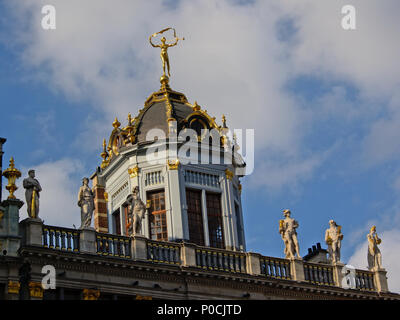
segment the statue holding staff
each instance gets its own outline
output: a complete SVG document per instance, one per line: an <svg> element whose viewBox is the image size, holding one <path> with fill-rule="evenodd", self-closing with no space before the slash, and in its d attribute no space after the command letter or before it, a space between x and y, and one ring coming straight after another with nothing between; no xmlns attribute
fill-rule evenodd
<svg viewBox="0 0 400 320"><path fill-rule="evenodd" d="M149 41L152 46L156 48L157 47L161 48L161 51L160 56L162 61L163 69L163 75L166 76L165 70L167 66L168 76L170 76L170 65L169 61L168 52L167 53L168 48L177 45L177 44L179 40L184 40L184 38L177 38L175 29L171 28L167 28L153 34L149 37ZM166 31L171 30L169 29L173 29L174 33L175 42L170 44L168 44L166 38L163 36L161 39L161 43L157 45L153 44L152 39L154 37L158 35L158 34L162 34Z"/></svg>
<svg viewBox="0 0 400 320"><path fill-rule="evenodd" d="M27 207L28 216L31 218L38 218L39 216L39 200L40 194L39 194L42 190L42 189L39 182L35 177L35 170L29 170L28 173L28 178L23 179L23 186L26 190L25 194Z"/></svg>
<svg viewBox="0 0 400 320"><path fill-rule="evenodd" d="M82 179L83 183L79 190L78 197L78 205L81 209L81 225L80 229L89 228L90 228L91 224L92 217L94 209L94 196L92 191L89 186L89 179L86 177Z"/></svg>

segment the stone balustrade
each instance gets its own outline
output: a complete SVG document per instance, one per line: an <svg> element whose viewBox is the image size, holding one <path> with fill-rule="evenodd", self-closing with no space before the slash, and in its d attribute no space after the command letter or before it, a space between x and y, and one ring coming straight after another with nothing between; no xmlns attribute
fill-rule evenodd
<svg viewBox="0 0 400 320"><path fill-rule="evenodd" d="M291 279L290 266L290 261L286 259L267 257L262 256L261 258L260 256L260 268L261 274L268 276L268 277L284 279Z"/></svg>
<svg viewBox="0 0 400 320"><path fill-rule="evenodd" d="M229 251L206 247L197 247L195 251L196 255L196 267L198 267L209 270L213 270L233 272L246 273L246 254L234 251Z"/></svg>
<svg viewBox="0 0 400 320"><path fill-rule="evenodd" d="M63 250L68 251L79 252L79 236L80 230L50 226L46 226L44 225L42 230L43 230L42 236L43 246L50 249Z"/></svg>
<svg viewBox="0 0 400 320"><path fill-rule="evenodd" d="M334 286L336 285L334 277L334 266L330 265L313 263L304 262L304 269L305 281L316 284L320 284L325 285Z"/></svg>
<svg viewBox="0 0 400 320"><path fill-rule="evenodd" d="M147 260L155 263L180 264L181 260L180 259L180 245L175 243L149 240L146 240L147 244Z"/></svg>
<svg viewBox="0 0 400 320"><path fill-rule="evenodd" d="M357 289L371 291L375 291L374 278L374 272L371 271L361 270L356 269L356 274L355 278L356 286Z"/></svg>
<svg viewBox="0 0 400 320"><path fill-rule="evenodd" d="M252 276L271 278L308 283L318 286L342 287L343 273L342 275L343 264L327 264L306 262L301 259L287 259L264 256L257 253L228 250L199 246L186 242L176 242L154 241L141 236L128 237L97 232L93 229L78 230L44 225L39 219L27 219L21 222L22 246L28 246L43 247L51 250L69 252L80 254L90 254L107 258L120 258L135 261L141 261L196 269L208 272L216 271L221 272L246 274ZM355 277L355 289L374 292L388 292L386 273L384 269L374 271L362 270L356 270Z"/></svg>

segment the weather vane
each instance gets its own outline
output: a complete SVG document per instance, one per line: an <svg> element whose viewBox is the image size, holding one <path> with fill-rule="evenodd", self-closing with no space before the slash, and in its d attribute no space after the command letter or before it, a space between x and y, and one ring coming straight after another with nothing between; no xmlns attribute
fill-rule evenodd
<svg viewBox="0 0 400 320"><path fill-rule="evenodd" d="M170 67L168 53L167 51L169 47L173 47L173 46L177 45L178 41L180 40L184 40L184 38L178 38L176 35L176 30L173 28L169 27L151 35L149 38L149 41L152 46L156 48L157 47L161 48L161 51L160 56L162 61L163 67L163 77L166 77L165 67L166 68L167 66L168 76L170 76ZM168 44L166 38L163 36L161 39L161 43L156 45L152 43L152 38L158 35L158 34L162 34L171 29L172 29L174 33L174 38L175 42Z"/></svg>

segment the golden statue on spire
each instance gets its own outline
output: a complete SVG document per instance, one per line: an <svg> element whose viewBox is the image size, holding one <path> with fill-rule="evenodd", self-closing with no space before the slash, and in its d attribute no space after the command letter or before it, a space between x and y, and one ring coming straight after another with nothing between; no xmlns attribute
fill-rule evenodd
<svg viewBox="0 0 400 320"><path fill-rule="evenodd" d="M160 56L162 61L163 67L163 77L166 77L165 69L167 66L168 76L170 76L170 67L168 53L167 51L169 47L173 47L173 46L177 45L178 41L180 40L184 40L184 38L178 38L176 35L176 30L173 28L169 27L151 35L149 38L149 41L152 46L156 48L157 47L161 48L161 51ZM163 36L161 39L161 43L157 45L153 44L151 39L159 34L162 34L171 29L174 31L174 35L175 41L174 43L168 44L166 38Z"/></svg>

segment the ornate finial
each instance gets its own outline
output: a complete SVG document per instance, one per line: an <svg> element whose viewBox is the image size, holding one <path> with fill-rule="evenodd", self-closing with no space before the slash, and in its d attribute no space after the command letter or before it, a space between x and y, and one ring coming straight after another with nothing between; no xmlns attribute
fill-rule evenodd
<svg viewBox="0 0 400 320"><path fill-rule="evenodd" d="M115 129L120 127L121 123L118 121L117 117L116 117L113 123L112 124L112 125Z"/></svg>
<svg viewBox="0 0 400 320"><path fill-rule="evenodd" d="M201 109L196 100L193 105L193 110L195 111L199 111Z"/></svg>
<svg viewBox="0 0 400 320"><path fill-rule="evenodd" d="M166 67L168 72L168 76L170 76L170 65L169 61L168 52L167 53L168 48L177 45L178 41L180 40L184 40L184 38L178 38L176 35L176 30L173 28L168 27L158 32L153 34L149 37L149 41L150 43L153 47L157 47L161 49L161 57L163 68L163 76L161 79L161 83L163 84L162 79L163 81L163 77L166 77L166 79L164 78L168 84L168 78L166 75ZM152 43L152 38L158 35L158 34L162 34L171 29L172 29L174 33L174 38L175 42L168 44L166 38L163 36L161 39L161 43L156 45Z"/></svg>
<svg viewBox="0 0 400 320"><path fill-rule="evenodd" d="M131 126L132 124L132 118L130 113L128 113L128 119L127 117L128 122L128 126Z"/></svg>
<svg viewBox="0 0 400 320"><path fill-rule="evenodd" d="M103 152L100 154L103 159L102 163L101 164L101 168L104 169L108 164L107 158L109 155L106 150L106 139L104 139L103 142Z"/></svg>
<svg viewBox="0 0 400 320"><path fill-rule="evenodd" d="M11 157L9 167L3 172L3 176L7 178L8 180L8 184L5 188L9 191L10 195L9 193L8 199L15 199L14 192L19 188L15 185L16 179L17 179L21 177L21 172L17 169L15 167L14 161L13 157Z"/></svg>
<svg viewBox="0 0 400 320"><path fill-rule="evenodd" d="M226 118L224 114L222 116L222 120L223 128L227 128L226 123Z"/></svg>

